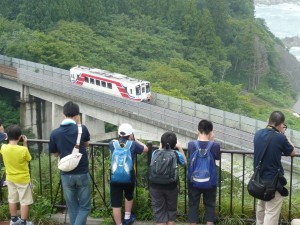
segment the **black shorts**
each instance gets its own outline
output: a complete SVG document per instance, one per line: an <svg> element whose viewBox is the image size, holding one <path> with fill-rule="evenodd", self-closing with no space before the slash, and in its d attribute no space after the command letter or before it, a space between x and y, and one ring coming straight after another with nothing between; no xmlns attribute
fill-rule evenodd
<svg viewBox="0 0 300 225"><path fill-rule="evenodd" d="M125 197L128 201L133 200L134 189L135 187L135 183L112 183L110 185L110 199L111 207L116 208L120 208L122 207L123 197L123 191Z"/></svg>

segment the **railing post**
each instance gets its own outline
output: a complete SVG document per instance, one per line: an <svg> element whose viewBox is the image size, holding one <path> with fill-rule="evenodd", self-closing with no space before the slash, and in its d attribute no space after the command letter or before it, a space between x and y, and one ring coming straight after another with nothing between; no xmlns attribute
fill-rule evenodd
<svg viewBox="0 0 300 225"><path fill-rule="evenodd" d="M152 141L148 141L147 144L148 149L147 160L147 168L149 168L151 161L152 154L153 150L153 145ZM150 185L149 180L147 176L147 181L148 191L150 187Z"/></svg>

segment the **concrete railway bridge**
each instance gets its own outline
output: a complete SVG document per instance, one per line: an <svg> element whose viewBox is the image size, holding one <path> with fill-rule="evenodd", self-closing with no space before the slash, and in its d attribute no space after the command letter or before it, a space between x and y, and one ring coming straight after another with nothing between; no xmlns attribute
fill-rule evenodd
<svg viewBox="0 0 300 225"><path fill-rule="evenodd" d="M251 118L179 99L156 93L152 93L152 99L150 104L139 102L135 102L77 86L72 84L69 77L69 71L62 69L6 56L0 54L0 86L20 93L21 115L21 126L25 128L32 128L38 139L48 139L50 135L51 130L57 127L62 119L62 107L66 101L72 100L79 104L82 115L82 122L87 125L91 133L91 141L101 141L117 137L116 132L109 133L105 133L105 122L116 125L126 122L132 124L135 130L135 136L140 139L155 141L159 141L162 133L168 130L176 133L183 147L185 147L187 142L196 137L197 126L200 119L210 119L214 124L214 128L216 141L220 142L223 148L253 151L253 136L256 131L266 126L266 122L257 120ZM299 150L300 142L300 132L288 129L287 134Z"/></svg>

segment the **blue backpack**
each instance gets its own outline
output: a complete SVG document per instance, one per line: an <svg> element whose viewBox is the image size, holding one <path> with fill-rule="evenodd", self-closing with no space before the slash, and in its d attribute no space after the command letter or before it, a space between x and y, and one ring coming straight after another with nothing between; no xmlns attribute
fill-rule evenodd
<svg viewBox="0 0 300 225"><path fill-rule="evenodd" d="M133 162L131 153L130 148L132 144L132 141L127 141L126 144L122 143L120 145L119 141L115 141L113 142L114 148L114 150L112 154L111 165L111 175L110 182L113 183L129 183L133 182L133 177L134 172L133 167Z"/></svg>
<svg viewBox="0 0 300 225"><path fill-rule="evenodd" d="M201 189L211 189L217 186L218 181L218 177L214 158L213 158L210 150L213 144L213 142L209 141L207 145L206 149L201 149L200 146L199 141L193 141L194 144L196 148L196 151L191 155L189 164L188 169L188 178L191 183L192 183L193 187Z"/></svg>

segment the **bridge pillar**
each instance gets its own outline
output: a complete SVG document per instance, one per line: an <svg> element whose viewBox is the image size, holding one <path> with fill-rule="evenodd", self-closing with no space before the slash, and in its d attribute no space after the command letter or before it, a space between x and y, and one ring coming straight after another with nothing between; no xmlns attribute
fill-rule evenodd
<svg viewBox="0 0 300 225"><path fill-rule="evenodd" d="M33 133L37 139L48 139L50 135L51 123L51 103L33 96L29 95L28 87L23 85L20 94L20 125L22 129L26 129L31 128Z"/></svg>
<svg viewBox="0 0 300 225"><path fill-rule="evenodd" d="M87 115L86 114L82 114L82 124L86 125L89 131L91 136L91 140L96 141L102 141L105 133L105 122Z"/></svg>
<svg viewBox="0 0 300 225"><path fill-rule="evenodd" d="M21 89L20 96L20 101L19 99L20 105L20 125L23 130L31 128L33 133L35 134L36 138L41 138L39 134L38 136L37 120L37 111L36 98L33 96L29 95L29 87L24 85L23 84Z"/></svg>
<svg viewBox="0 0 300 225"><path fill-rule="evenodd" d="M52 130L59 127L60 124L64 118L63 113L63 107L52 102L52 114L51 118L52 116L51 122L52 120L51 129Z"/></svg>

